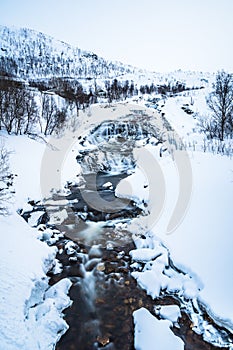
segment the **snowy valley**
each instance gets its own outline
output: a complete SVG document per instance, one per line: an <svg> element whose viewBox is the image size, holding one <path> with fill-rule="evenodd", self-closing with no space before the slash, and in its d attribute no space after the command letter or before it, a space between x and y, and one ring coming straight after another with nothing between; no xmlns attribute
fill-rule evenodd
<svg viewBox="0 0 233 350"><path fill-rule="evenodd" d="M1 277L0 350L97 349L154 350L156 345L159 350L182 349L233 349L232 216L233 181L232 140L228 131L223 141L203 131L203 121L211 115L207 100L216 78L214 73L176 71L165 74L143 70L119 63L109 62L95 55L31 30L0 27L0 54L1 152L6 155L1 165L0 202L4 210L0 218L0 229L4 240L0 259Z"/></svg>

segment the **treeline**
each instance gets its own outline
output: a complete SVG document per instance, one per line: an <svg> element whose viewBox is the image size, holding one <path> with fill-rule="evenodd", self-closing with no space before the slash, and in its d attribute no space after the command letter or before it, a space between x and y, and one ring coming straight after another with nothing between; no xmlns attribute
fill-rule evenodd
<svg viewBox="0 0 233 350"><path fill-rule="evenodd" d="M80 82L74 79L64 79L60 78L46 79L38 81L29 81L28 85L21 81L13 80L8 78L2 78L0 81L0 130L4 128L9 134L13 133L17 135L22 134L27 134L38 130L46 135L50 135L61 132L65 126L70 124L74 125L77 121L79 110L84 110L92 104L98 101L97 95L91 87L87 92ZM76 120L71 121L72 118Z"/></svg>
<svg viewBox="0 0 233 350"><path fill-rule="evenodd" d="M39 129L42 134L49 135L60 132L69 122L71 115L78 117L79 110L84 110L92 104L105 100L109 103L126 99L135 96L154 93L163 95L181 92L187 89L184 84L177 82L173 85L156 85L152 83L151 85L142 85L139 87L132 81L106 80L103 87L98 87L95 80L84 80L90 83L87 90L77 79L55 77L50 79L32 80L26 84L22 82L7 78L0 79L0 129L5 128L8 133L21 134L27 134Z"/></svg>
<svg viewBox="0 0 233 350"><path fill-rule="evenodd" d="M67 119L68 105L64 104L60 108L57 99L55 95L43 93L38 95L38 91L31 89L24 85L16 82L8 81L0 81L0 129L5 129L9 134L13 133L17 135L22 134L27 134L39 129L43 133L46 135L50 135L61 130Z"/></svg>
<svg viewBox="0 0 233 350"><path fill-rule="evenodd" d="M107 98L109 102L122 100L134 96L148 94L154 94L152 93L163 95L168 95L175 94L191 89L187 88L185 84L177 81L173 86L171 83L159 85L155 85L154 83L150 84L142 85L139 88L133 81L129 82L128 80L121 82L116 79L115 78L112 82L108 81L105 82L105 91L101 91L101 95ZM98 98L98 93L97 96Z"/></svg>
<svg viewBox="0 0 233 350"><path fill-rule="evenodd" d="M105 81L105 91L101 90L96 92L98 97L103 97L107 98L108 102L110 103L114 101L118 101L128 98L126 97L131 97L138 94L138 90L135 86L133 82L130 83L127 79L125 82L121 82L116 79L115 78L112 82L108 81Z"/></svg>
<svg viewBox="0 0 233 350"><path fill-rule="evenodd" d="M45 92L50 91L63 98L70 104L74 104L76 107L77 115L80 109L84 109L90 105L97 102L97 95L95 91L94 93L94 88L89 88L88 92L84 89L83 85L76 79L68 78L59 78L55 77L55 78L44 80L38 80L40 81L33 80L29 81L29 86L37 88L41 92Z"/></svg>
<svg viewBox="0 0 233 350"><path fill-rule="evenodd" d="M187 90L190 90L190 88L187 88L185 84L181 82L177 81L176 83L172 85L171 83L165 84L158 86L157 91L158 94L165 95L170 94L168 95L180 93Z"/></svg>
<svg viewBox="0 0 233 350"><path fill-rule="evenodd" d="M2 56L0 58L0 75L11 77L18 77L23 79L27 79L33 77L50 77L54 76L69 77L87 78L100 77L108 77L130 73L130 69L120 65L115 65L112 63L107 63L103 58L94 59L88 58L84 55L80 57L65 57L57 55L53 56L51 53L47 54L42 54L39 56L27 56L24 52L22 58Z"/></svg>

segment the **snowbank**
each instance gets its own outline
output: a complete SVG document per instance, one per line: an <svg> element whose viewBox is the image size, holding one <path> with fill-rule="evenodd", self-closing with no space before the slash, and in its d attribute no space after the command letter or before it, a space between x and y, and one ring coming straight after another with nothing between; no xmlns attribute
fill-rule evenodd
<svg viewBox="0 0 233 350"><path fill-rule="evenodd" d="M134 312L135 334L135 343L134 345L136 350L152 350L156 349L163 350L180 350L184 349L184 344L182 340L173 334L170 328L173 324L167 320L157 320L149 311L144 308L142 308Z"/></svg>
<svg viewBox="0 0 233 350"><path fill-rule="evenodd" d="M161 318L164 319L171 321L172 323L176 323L179 317L181 317L181 314L179 306L175 305L167 305L165 306L159 306L155 309L158 309L156 310Z"/></svg>
<svg viewBox="0 0 233 350"><path fill-rule="evenodd" d="M1 277L0 286L1 292L0 315L0 349L5 350L13 350L22 349L27 350L36 349L54 349L54 344L68 328L62 317L62 310L70 305L70 300L67 295L71 282L66 279L49 288L46 272L53 267L56 252L56 248L49 247L44 243L38 240L36 229L32 229L23 219L16 214L9 216L0 218L2 240L1 244L0 267L0 273Z"/></svg>
<svg viewBox="0 0 233 350"><path fill-rule="evenodd" d="M188 102L194 113L207 113L205 97L210 90L197 90L186 95L168 98L162 111L175 129L183 142L187 144L191 142L188 153L192 171L192 191L188 208L180 224L171 235L167 235L167 225L171 218L179 193L179 174L170 154L166 151L160 158L157 146L147 145L145 149L153 154L154 160L150 167L143 167L143 152L134 151L140 165L134 174L121 181L117 187L117 196L125 195L135 199L142 198L148 202L149 217L140 217L140 225L153 231L154 237L160 237L171 253L171 257L176 265L191 276L198 277L200 287L203 282L204 287L199 294L199 298L214 316L232 325L233 319L232 297L233 293L232 267L233 259L231 250L233 245L232 227L233 223L232 210L233 186L233 168L232 159L226 156L215 155L198 151L203 147L203 136L196 132L197 120L180 108ZM166 192L164 199L160 204L160 212L155 210L158 200L156 187L162 187L164 181ZM137 276L144 285L148 285L146 281L150 281L150 277L146 278L147 273L143 276ZM158 165L162 174L161 180L157 177L154 165ZM151 282L150 295L156 295L159 289L156 282L154 292ZM192 288L188 294L192 295ZM145 253L144 259L148 259Z"/></svg>
<svg viewBox="0 0 233 350"><path fill-rule="evenodd" d="M35 200L39 200L41 197L40 180L40 176L41 162L46 146L44 142L39 142L29 138L28 136L22 135L18 136L12 135L10 136L6 134L1 132L1 136L6 147L11 153L10 156L10 168L12 173L16 175L14 183L16 191L15 199L15 210L23 207L29 198Z"/></svg>
<svg viewBox="0 0 233 350"><path fill-rule="evenodd" d="M154 299L160 296L161 290L166 290L169 292L177 292L181 298L183 296L187 299L191 299L197 296L198 293L202 286L201 282L196 278L187 274L180 273L171 268L168 263L169 257L169 251L158 241L154 243L154 248L139 248L130 252L131 257L134 262L131 267L135 270L131 274L137 281L140 286Z"/></svg>
<svg viewBox="0 0 233 350"><path fill-rule="evenodd" d="M181 266L184 270L188 271L192 270L200 277L204 284L204 288L199 295L209 306L212 311L221 318L230 319L233 323L233 317L232 298L233 292L232 267L233 263L232 250L233 244L232 227L233 223L232 212L233 184L233 167L232 160L226 157L195 152L192 156L193 186L193 191L190 206L182 223L171 235L166 236L162 221L160 226L155 227L155 232L160 235L166 245L170 248L171 255L177 266Z"/></svg>
<svg viewBox="0 0 233 350"><path fill-rule="evenodd" d="M41 188L40 178L41 164L46 146L46 142L39 138L37 141L26 136L10 136L1 132L4 145L10 152L10 169L16 175L14 183L15 194L9 206L11 214L6 217L0 216L0 227L2 236L0 262L0 273L1 277L0 284L1 293L0 312L0 350L13 350L22 349L26 350L53 349L55 344L68 327L63 319L62 310L70 305L70 300L67 296L71 283L67 278L50 288L46 274L50 269L54 268L58 271L55 257L57 249L49 246L38 239L40 235L37 230L32 228L15 211L19 209L30 210L31 206L27 203L28 199L37 200L41 199ZM36 223L39 212L37 212L31 220Z"/></svg>

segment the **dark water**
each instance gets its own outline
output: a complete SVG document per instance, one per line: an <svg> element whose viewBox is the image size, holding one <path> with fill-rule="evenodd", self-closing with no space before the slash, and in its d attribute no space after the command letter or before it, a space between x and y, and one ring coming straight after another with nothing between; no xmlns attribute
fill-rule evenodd
<svg viewBox="0 0 233 350"><path fill-rule="evenodd" d="M65 318L70 328L57 345L56 350L69 350L73 349L88 350L105 348L106 349L129 350L134 349L134 335L133 312L142 307L147 308L151 313L155 315L154 306L159 305L181 305L178 297L174 296L164 295L154 300L145 293L137 284L130 274L130 258L128 254L130 250L135 248L132 242L125 247L117 247L109 250L105 249L99 249L99 253L92 253L91 248L83 245L79 246L77 250L85 254L86 260L90 263L87 274L83 269L77 270L77 265L82 265L81 261L78 263L70 264L67 256L63 252L63 256L58 257L65 267L62 275L52 276L51 283L55 283L58 279L69 276L74 283L70 291L70 296L73 301L73 305L65 311ZM217 349L219 348L204 341L201 336L192 331L189 316L183 311L182 316L179 320L179 327L173 327L173 332L183 340L185 344L185 349L193 350L197 349L204 350ZM98 258L98 262L94 260Z"/></svg>

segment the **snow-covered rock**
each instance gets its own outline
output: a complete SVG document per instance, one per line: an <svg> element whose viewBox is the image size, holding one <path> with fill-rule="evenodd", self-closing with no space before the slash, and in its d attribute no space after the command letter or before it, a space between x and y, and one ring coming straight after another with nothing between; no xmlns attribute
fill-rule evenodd
<svg viewBox="0 0 233 350"><path fill-rule="evenodd" d="M181 317L181 314L179 306L175 305L167 305L165 306L157 306L155 309L156 314L157 314L163 319L165 319L170 321L173 323L177 322L178 318Z"/></svg>
<svg viewBox="0 0 233 350"><path fill-rule="evenodd" d="M144 308L142 308L134 312L135 334L135 343L134 345L136 350L152 350L156 349L163 350L184 350L184 344L182 340L173 334L170 328L172 324L169 320L157 320L149 311Z"/></svg>

